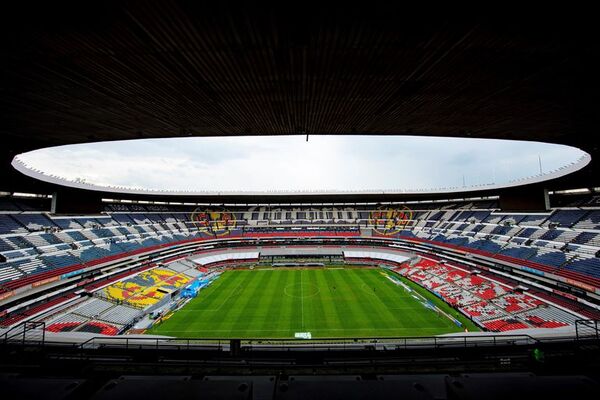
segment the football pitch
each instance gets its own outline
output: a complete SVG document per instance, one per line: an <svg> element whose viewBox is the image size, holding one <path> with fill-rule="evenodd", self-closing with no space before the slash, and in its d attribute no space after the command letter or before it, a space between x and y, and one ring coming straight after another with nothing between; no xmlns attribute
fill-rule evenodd
<svg viewBox="0 0 600 400"><path fill-rule="evenodd" d="M415 298L415 293L391 282L386 276L389 272L380 269L366 268L321 268L317 269L264 269L227 271L182 308L169 316L145 333L190 338L294 338L296 333L309 332L312 338L330 338L426 336L465 331L449 319L424 306L422 298ZM432 301L440 308L456 317L458 313L423 289L409 282L412 288ZM466 323L469 331L476 330L472 323L461 317L461 322Z"/></svg>

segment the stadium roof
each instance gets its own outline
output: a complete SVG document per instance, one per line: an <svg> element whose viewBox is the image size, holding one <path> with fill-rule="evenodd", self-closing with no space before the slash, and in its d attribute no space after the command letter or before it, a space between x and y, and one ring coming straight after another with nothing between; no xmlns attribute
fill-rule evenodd
<svg viewBox="0 0 600 400"><path fill-rule="evenodd" d="M249 5L242 9L231 5L206 6L198 2L100 2L94 6L77 2L64 7L50 4L4 12L2 28L2 83L0 101L2 124L0 191L51 191L55 187L25 177L9 166L15 154L46 146L95 141L198 135L358 134L399 134L518 139L560 143L580 147L595 159L599 149L595 138L599 60L594 23L561 15L550 18L513 17L496 22L473 19L436 18L426 13L412 14L400 6L347 9L300 7L296 10L264 10ZM576 174L545 184L550 189L599 186L600 167L594 162Z"/></svg>

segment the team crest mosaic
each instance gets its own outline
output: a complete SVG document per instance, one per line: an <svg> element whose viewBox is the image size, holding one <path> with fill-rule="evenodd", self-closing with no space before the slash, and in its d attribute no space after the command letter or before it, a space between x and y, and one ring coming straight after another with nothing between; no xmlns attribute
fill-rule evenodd
<svg viewBox="0 0 600 400"><path fill-rule="evenodd" d="M404 229L413 219L413 211L404 205L402 208L389 208L381 207L377 210L369 212L369 225L373 226L373 230L384 235L392 235Z"/></svg>
<svg viewBox="0 0 600 400"><path fill-rule="evenodd" d="M237 221L233 212L224 209L218 210L196 209L191 216L191 220L200 231L211 235L222 236L228 235L237 225Z"/></svg>

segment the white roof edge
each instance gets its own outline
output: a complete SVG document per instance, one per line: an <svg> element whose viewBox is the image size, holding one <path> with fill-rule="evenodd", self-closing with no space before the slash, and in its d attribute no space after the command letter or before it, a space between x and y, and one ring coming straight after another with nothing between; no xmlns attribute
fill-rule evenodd
<svg viewBox="0 0 600 400"><path fill-rule="evenodd" d="M591 162L591 156L585 152L579 159L567 165L546 173L510 181L504 184L487 184L458 187L423 189L373 190L369 191L330 191L326 190L304 191L289 191L285 190L277 191L183 191L138 189L114 186L104 186L83 182L77 182L56 176L46 174L25 164L18 155L13 158L11 164L16 170L29 177L46 182L73 188L96 191L125 194L184 196L223 196L240 195L245 196L268 195L276 196L299 195L344 195L348 194L365 195L373 194L377 195L414 194L449 194L515 187L542 182L562 177L580 170Z"/></svg>

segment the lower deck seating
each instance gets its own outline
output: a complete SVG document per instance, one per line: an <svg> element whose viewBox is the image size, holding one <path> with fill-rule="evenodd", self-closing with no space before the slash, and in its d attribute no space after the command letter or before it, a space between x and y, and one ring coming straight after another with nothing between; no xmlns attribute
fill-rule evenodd
<svg viewBox="0 0 600 400"><path fill-rule="evenodd" d="M528 323L533 326L537 328L556 328L560 327L569 326L569 324L562 322L551 320L545 320L538 316L526 316L525 318Z"/></svg>
<svg viewBox="0 0 600 400"><path fill-rule="evenodd" d="M140 314L140 310L122 305L118 305L97 316L98 320L125 325L129 324L133 320Z"/></svg>
<svg viewBox="0 0 600 400"><path fill-rule="evenodd" d="M91 321L86 323L76 330L79 332L84 332L98 334L113 336L118 334L122 327L115 324L111 324L100 321Z"/></svg>
<svg viewBox="0 0 600 400"><path fill-rule="evenodd" d="M472 293L483 299L489 300L496 297L504 295L507 291L505 288L498 284L482 277L478 275L470 275L460 280L455 281L455 284L462 287Z"/></svg>
<svg viewBox="0 0 600 400"><path fill-rule="evenodd" d="M469 292L457 286L447 285L436 289L435 292L440 294L444 299L447 302L452 305L462 307L472 304L478 301L480 299L475 296Z"/></svg>
<svg viewBox="0 0 600 400"><path fill-rule="evenodd" d="M529 328L531 327L519 320L514 318L505 318L496 320L483 322L483 325L488 329L495 332L502 332Z"/></svg>
<svg viewBox="0 0 600 400"><path fill-rule="evenodd" d="M68 332L76 330L80 326L84 323L88 321L89 319L83 316L70 313L67 313L53 319L46 323L46 330L52 332Z"/></svg>
<svg viewBox="0 0 600 400"><path fill-rule="evenodd" d="M524 313L520 315L528 321L531 319L533 325L537 326L537 324L543 325L547 322L555 322L560 324L560 326L574 325L576 320L580 319L580 318L570 313L564 311L555 307L544 307L542 306ZM551 327L549 326L540 326L543 327Z"/></svg>
<svg viewBox="0 0 600 400"><path fill-rule="evenodd" d="M501 297L493 299L490 301L508 313L513 313L523 311L528 309L532 309L544 304L542 301L526 295L518 293L510 293Z"/></svg>
<svg viewBox="0 0 600 400"><path fill-rule="evenodd" d="M82 324L79 322L59 322L57 323L53 323L47 326L46 329L47 331L57 333L66 332L70 332L76 330Z"/></svg>
<svg viewBox="0 0 600 400"><path fill-rule="evenodd" d="M92 298L87 300L81 305L72 311L74 313L83 316L91 318L96 316L102 313L110 308L114 306L114 304L110 302L97 298Z"/></svg>
<svg viewBox="0 0 600 400"><path fill-rule="evenodd" d="M482 321L493 319L505 316L507 314L497 307L485 301L481 301L462 308L461 307L461 311L477 320Z"/></svg>
<svg viewBox="0 0 600 400"><path fill-rule="evenodd" d="M454 266L446 264L442 265L439 261L423 259L412 265L404 264L394 270L440 296L451 305L458 307L460 311L488 329L499 331L507 331L517 329L536 327L560 327L574 324L579 317L547 304L540 300L527 294L513 291L510 286L497 283L484 276L473 274ZM456 280L446 279L455 271L461 271Z"/></svg>

